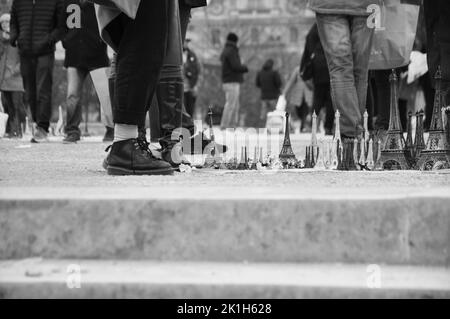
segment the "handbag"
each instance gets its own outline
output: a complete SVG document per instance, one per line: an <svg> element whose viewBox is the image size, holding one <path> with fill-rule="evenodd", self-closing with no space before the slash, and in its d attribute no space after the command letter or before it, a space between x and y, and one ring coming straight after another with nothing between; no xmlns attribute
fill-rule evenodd
<svg viewBox="0 0 450 319"><path fill-rule="evenodd" d="M413 47L416 35L420 6L401 3L400 0L383 1L380 11L381 28L375 28L373 41L370 55L369 70L380 70L393 69L407 65L410 61L410 57Z"/></svg>

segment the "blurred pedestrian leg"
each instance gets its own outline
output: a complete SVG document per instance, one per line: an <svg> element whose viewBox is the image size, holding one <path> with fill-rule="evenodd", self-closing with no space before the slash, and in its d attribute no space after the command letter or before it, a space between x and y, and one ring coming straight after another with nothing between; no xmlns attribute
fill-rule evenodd
<svg viewBox="0 0 450 319"><path fill-rule="evenodd" d="M362 116L365 111L366 105L368 78L368 68L370 51L373 35L373 29L367 28L367 16L357 16L334 14L323 14L317 13L316 16L320 38L325 52L330 73L331 91L334 108L339 110L341 114L341 134L350 137L354 137L363 132L362 122Z"/></svg>
<svg viewBox="0 0 450 319"><path fill-rule="evenodd" d="M221 129L224 130L228 128L236 128L238 125L240 106L239 98L240 94L240 83L224 83L223 88L225 95L226 102L225 104L221 122Z"/></svg>

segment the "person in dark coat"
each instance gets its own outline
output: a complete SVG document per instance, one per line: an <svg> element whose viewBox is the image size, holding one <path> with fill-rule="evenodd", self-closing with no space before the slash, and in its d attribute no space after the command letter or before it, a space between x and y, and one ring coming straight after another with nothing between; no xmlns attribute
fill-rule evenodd
<svg viewBox="0 0 450 319"><path fill-rule="evenodd" d="M267 117L267 113L275 110L276 104L279 97L281 93L281 89L282 83L281 77L278 71L274 69L274 62L271 58L264 63L262 70L259 71L256 77L256 86L260 89L261 93L261 98L262 104L260 112L260 124L265 126Z"/></svg>
<svg viewBox="0 0 450 319"><path fill-rule="evenodd" d="M75 143L80 140L81 133L79 126L82 120L82 110L81 101L83 86L91 71L109 66L109 59L107 53L107 47L100 37L96 18L94 5L86 0L66 0L66 7L73 4L81 6L81 28L77 28L69 29L63 41L63 45L66 50L64 65L67 69L68 87L66 104L67 114L65 130L66 136L63 143Z"/></svg>
<svg viewBox="0 0 450 319"><path fill-rule="evenodd" d="M237 35L233 33L229 33L227 37L227 41L224 49L220 57L222 65L222 78L223 88L225 92L226 103L225 104L221 122L221 129L224 130L230 128L237 128L239 121L239 113L240 105L239 101L240 91L240 86L244 79L243 75L249 71L247 66L242 64L237 44L239 39Z"/></svg>
<svg viewBox="0 0 450 319"><path fill-rule="evenodd" d="M22 126L25 122L26 112L24 102L24 94L23 81L20 72L20 59L17 48L12 47L10 44L10 14L3 14L0 18L0 30L1 34L0 39L0 81L1 101L6 112L9 116L7 124L6 131L10 138L22 138Z"/></svg>
<svg viewBox="0 0 450 319"><path fill-rule="evenodd" d="M326 58L319 36L317 24L315 23L311 28L307 35L306 40L305 47L300 66L300 70L304 70L308 64L311 69L311 78L303 78L304 81L312 80L314 88L313 93L313 108L318 116L323 107L326 113L324 126L326 135L331 135L333 130L334 118L334 111L331 96L330 77Z"/></svg>
<svg viewBox="0 0 450 319"><path fill-rule="evenodd" d="M11 29L10 42L12 46L18 47L20 56L21 72L26 94L31 110L32 116L36 126L32 142L42 142L46 140L49 129L52 110L52 94L53 70L55 55L55 45L64 36L66 24L64 2L63 0L41 0L37 1L23 0L14 0L12 3L11 14Z"/></svg>

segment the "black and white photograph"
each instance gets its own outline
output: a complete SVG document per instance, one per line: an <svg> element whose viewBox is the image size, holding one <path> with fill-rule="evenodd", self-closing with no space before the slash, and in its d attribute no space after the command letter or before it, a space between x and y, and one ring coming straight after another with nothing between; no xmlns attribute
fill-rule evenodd
<svg viewBox="0 0 450 319"><path fill-rule="evenodd" d="M297 301L309 299L450 299L450 0L0 0L0 299L112 299L173 301L162 308L163 318L245 318L283 318L278 300Z"/></svg>

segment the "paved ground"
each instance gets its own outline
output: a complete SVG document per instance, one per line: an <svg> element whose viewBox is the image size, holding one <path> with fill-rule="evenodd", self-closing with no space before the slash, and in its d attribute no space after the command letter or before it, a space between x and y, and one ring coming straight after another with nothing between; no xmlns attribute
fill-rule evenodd
<svg viewBox="0 0 450 319"><path fill-rule="evenodd" d="M315 189L352 189L359 192L366 190L388 193L401 187L403 191L409 189L430 191L435 188L450 188L450 171L426 172L411 171L395 172L345 172L304 170L272 172L213 171L195 170L191 173L179 173L172 177L108 177L100 165L106 155L104 151L107 145L100 142L100 137L93 137L75 145L63 145L58 138L54 138L50 143L42 144L30 144L25 141L0 140L0 188L21 187L102 187L106 186L115 187L197 187L201 188L220 187L256 187L270 188L277 192L294 188ZM308 142L308 136L292 136L293 149L299 157L303 156L302 151ZM197 162L201 161L201 157L197 157L192 161Z"/></svg>

